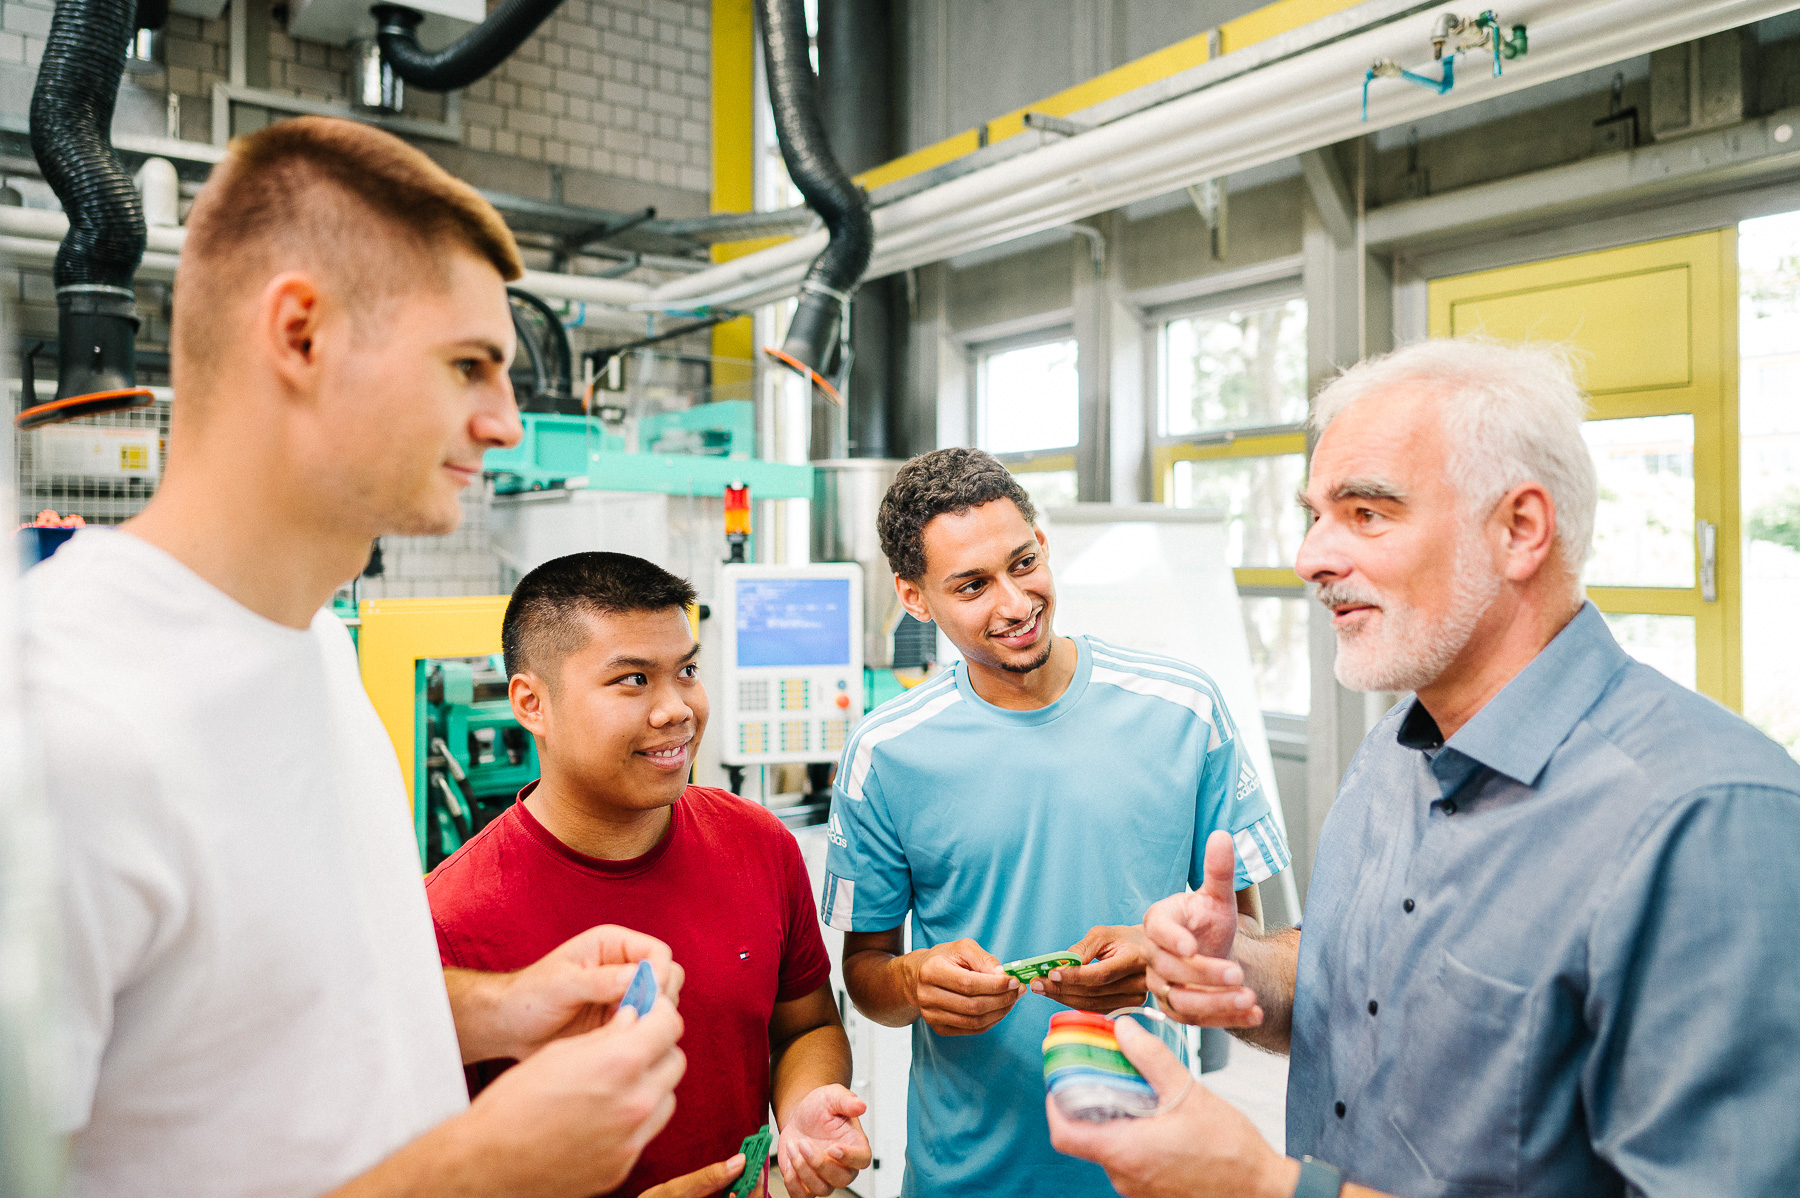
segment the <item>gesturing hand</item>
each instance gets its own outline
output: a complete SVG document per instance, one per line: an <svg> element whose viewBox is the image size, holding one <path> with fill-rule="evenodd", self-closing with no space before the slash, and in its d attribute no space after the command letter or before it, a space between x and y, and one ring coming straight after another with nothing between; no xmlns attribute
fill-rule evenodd
<svg viewBox="0 0 1800 1198"><path fill-rule="evenodd" d="M478 1095L465 1115L470 1131L463 1145L482 1160L506 1162L492 1191L516 1194L605 1193L623 1182L645 1145L666 1125L674 1110L674 1089L685 1069L685 1057L677 1045L684 1025L671 1002L661 997L642 1020L628 1009L597 1030L555 1040L518 1066L508 1070Z"/></svg>
<svg viewBox="0 0 1800 1198"><path fill-rule="evenodd" d="M1216 830L1208 839L1205 852L1203 885L1197 890L1164 899L1151 907L1144 922L1149 945L1148 985L1164 1007L1174 1018L1191 1024L1222 1027L1254 1027L1262 1023L1263 1013L1252 990L1244 987L1244 970L1230 958L1239 926L1234 883L1236 863L1230 834Z"/></svg>
<svg viewBox="0 0 1800 1198"><path fill-rule="evenodd" d="M1031 982L1032 990L1075 1009L1100 1013L1142 1004L1147 989L1146 972L1149 946L1142 926L1096 926L1069 951L1086 963L1079 967L1054 970L1046 978Z"/></svg>
<svg viewBox="0 0 1800 1198"><path fill-rule="evenodd" d="M844 1086L835 1084L818 1087L807 1094L791 1110L786 1126L781 1127L778 1142L778 1164L789 1194L797 1198L802 1195L824 1198L835 1190L849 1186L860 1170L870 1165L873 1153L857 1118L868 1109L863 1101Z"/></svg>
<svg viewBox="0 0 1800 1198"><path fill-rule="evenodd" d="M1023 993L1018 981L1002 972L999 960L973 940L963 939L910 955L906 961L913 1002L931 1029L947 1036L979 1034L1002 1020Z"/></svg>
<svg viewBox="0 0 1800 1198"><path fill-rule="evenodd" d="M626 990L638 960L649 960L661 994L677 1002L684 974L665 943L645 934L612 925L599 925L573 937L531 965L505 978L494 1013L498 1032L514 1047L510 1055L522 1060L551 1041L597 1028L607 1021Z"/></svg>
<svg viewBox="0 0 1800 1198"><path fill-rule="evenodd" d="M1119 1193L1129 1198L1203 1198L1210 1195L1291 1194L1298 1177L1298 1164L1277 1154L1242 1113L1193 1079L1157 1037L1142 1030L1128 1017L1118 1021L1118 1041L1120 1049L1156 1091L1164 1110L1153 1117L1116 1119L1105 1123L1080 1122L1065 1117L1053 1098L1046 1100L1051 1143L1058 1151L1100 1164Z"/></svg>

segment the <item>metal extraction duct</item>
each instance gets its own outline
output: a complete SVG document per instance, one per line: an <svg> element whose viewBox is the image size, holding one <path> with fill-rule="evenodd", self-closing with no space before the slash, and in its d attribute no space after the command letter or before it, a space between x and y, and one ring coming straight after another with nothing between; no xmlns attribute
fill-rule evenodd
<svg viewBox="0 0 1800 1198"><path fill-rule="evenodd" d="M841 404L837 384L825 377L847 322L851 297L866 270L875 240L868 199L843 170L826 138L811 55L803 0L759 0L758 8L771 104L781 152L791 180L826 224L826 241L799 282L800 298L781 347L765 352L808 378L828 398Z"/></svg>
<svg viewBox="0 0 1800 1198"><path fill-rule="evenodd" d="M29 395L16 423L26 428L151 402L151 391L136 385L134 340L138 327L133 279L146 247L146 226L139 193L111 146L110 131L116 97L140 10L135 0L60 0L54 14L30 106L31 145L44 177L63 205L69 221L52 269L58 308L59 374L55 398L39 404Z"/></svg>

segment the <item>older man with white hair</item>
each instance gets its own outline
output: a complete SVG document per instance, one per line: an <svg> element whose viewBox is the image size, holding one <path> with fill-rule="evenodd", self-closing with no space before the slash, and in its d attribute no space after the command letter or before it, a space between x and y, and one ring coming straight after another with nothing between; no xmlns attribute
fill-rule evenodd
<svg viewBox="0 0 1800 1198"><path fill-rule="evenodd" d="M1074 1123L1050 1105L1053 1143L1102 1164L1126 1196L1213 1195L1795 1195L1800 1179L1800 765L1739 717L1626 656L1580 587L1596 506L1596 476L1579 430L1587 405L1562 356L1552 350L1459 339L1420 343L1352 368L1317 396L1313 421L1320 432L1302 502L1316 516L1295 565L1333 614L1339 681L1358 690L1413 691L1368 734L1321 832L1304 927L1259 936L1236 921L1229 844L1210 844L1205 885L1150 910L1151 988L1180 1019L1233 1029L1255 1044L1291 1053L1286 1147L1301 1160L1278 1156L1237 1111L1196 1086L1153 1037L1121 1027L1119 1044L1173 1106L1161 1116L1101 1125Z"/></svg>

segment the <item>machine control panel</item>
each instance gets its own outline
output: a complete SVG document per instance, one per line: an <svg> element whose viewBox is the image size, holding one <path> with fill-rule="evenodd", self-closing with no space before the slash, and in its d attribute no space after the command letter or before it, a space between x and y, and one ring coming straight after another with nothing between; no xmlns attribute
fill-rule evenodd
<svg viewBox="0 0 1800 1198"><path fill-rule="evenodd" d="M836 761L862 713L862 574L860 565L851 563L796 566L729 564L722 571L724 682L721 761L729 766Z"/></svg>

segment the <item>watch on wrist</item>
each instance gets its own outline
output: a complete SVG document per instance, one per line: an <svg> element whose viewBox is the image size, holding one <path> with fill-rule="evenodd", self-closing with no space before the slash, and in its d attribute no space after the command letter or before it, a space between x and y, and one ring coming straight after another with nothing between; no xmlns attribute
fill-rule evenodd
<svg viewBox="0 0 1800 1198"><path fill-rule="evenodd" d="M1308 1155L1300 1158L1301 1171L1292 1198L1339 1198L1343 1185L1342 1173L1337 1169Z"/></svg>

